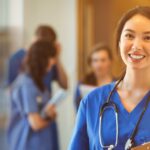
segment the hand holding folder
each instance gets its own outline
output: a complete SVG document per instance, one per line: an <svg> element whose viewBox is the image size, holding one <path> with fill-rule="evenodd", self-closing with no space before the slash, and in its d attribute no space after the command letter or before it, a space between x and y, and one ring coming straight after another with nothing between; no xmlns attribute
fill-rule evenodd
<svg viewBox="0 0 150 150"><path fill-rule="evenodd" d="M62 89L57 92L56 93L48 102L46 105L46 106L49 105L55 105L56 106L57 105L66 98L67 94L67 91ZM42 118L44 119L48 119L45 111L45 109L46 108L42 109L41 113L40 113Z"/></svg>

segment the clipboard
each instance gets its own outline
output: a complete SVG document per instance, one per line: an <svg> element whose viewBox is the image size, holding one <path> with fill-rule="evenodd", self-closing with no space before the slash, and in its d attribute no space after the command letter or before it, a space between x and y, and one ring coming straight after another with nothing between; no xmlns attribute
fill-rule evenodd
<svg viewBox="0 0 150 150"><path fill-rule="evenodd" d="M146 142L148 143L145 143L136 147L135 147L130 150L150 150L150 142Z"/></svg>
<svg viewBox="0 0 150 150"><path fill-rule="evenodd" d="M57 94L53 94L55 95L50 99L46 105L48 105L52 104L56 106L57 105L67 97L67 91L62 89L60 90L57 92L55 93ZM44 108L43 108L40 113L40 114L43 119L47 119L47 118Z"/></svg>
<svg viewBox="0 0 150 150"><path fill-rule="evenodd" d="M53 97L49 100L48 104L50 104L57 105L67 97L67 91L63 89L61 89L55 93Z"/></svg>

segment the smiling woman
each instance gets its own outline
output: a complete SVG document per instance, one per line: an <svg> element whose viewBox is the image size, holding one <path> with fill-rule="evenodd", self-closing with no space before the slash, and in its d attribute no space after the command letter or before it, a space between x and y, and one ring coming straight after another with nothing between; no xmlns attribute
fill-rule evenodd
<svg viewBox="0 0 150 150"><path fill-rule="evenodd" d="M150 7L135 7L124 14L120 21L118 25L116 37L116 44L122 59L126 66L126 70L125 73L120 80L115 83L112 83L96 89L86 96L81 102L77 116L77 120L74 132L69 149L70 150L94 150L92 149L101 150L106 149L110 150L114 149L119 150L129 150L134 147L142 144L146 142L150 141L150 123L149 119L150 111L150 77L149 79L150 70Z"/></svg>
<svg viewBox="0 0 150 150"><path fill-rule="evenodd" d="M146 63L143 61L148 61L148 59L146 56L150 55L149 46L150 48L150 30L149 26L150 24L150 20L146 17L140 14L137 14L129 20L127 21L123 29L121 36L120 45L121 51L121 55L127 66L128 64L137 67L142 67L142 65L146 65L145 67L150 65L148 62Z"/></svg>

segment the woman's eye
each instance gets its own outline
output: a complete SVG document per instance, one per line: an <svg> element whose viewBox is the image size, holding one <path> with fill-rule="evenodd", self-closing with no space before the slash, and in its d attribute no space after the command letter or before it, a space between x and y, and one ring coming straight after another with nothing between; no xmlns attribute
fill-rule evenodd
<svg viewBox="0 0 150 150"><path fill-rule="evenodd" d="M128 33L129 34L125 34L125 38L129 39L133 39L135 37L133 35Z"/></svg>
<svg viewBox="0 0 150 150"><path fill-rule="evenodd" d="M144 40L149 41L150 41L150 36L146 36L145 35Z"/></svg>

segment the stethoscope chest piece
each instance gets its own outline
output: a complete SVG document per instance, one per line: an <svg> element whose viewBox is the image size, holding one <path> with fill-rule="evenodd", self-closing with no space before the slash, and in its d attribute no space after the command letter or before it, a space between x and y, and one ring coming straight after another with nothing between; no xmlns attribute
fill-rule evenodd
<svg viewBox="0 0 150 150"><path fill-rule="evenodd" d="M108 150L113 150L114 149L114 145L110 145L108 148Z"/></svg>

